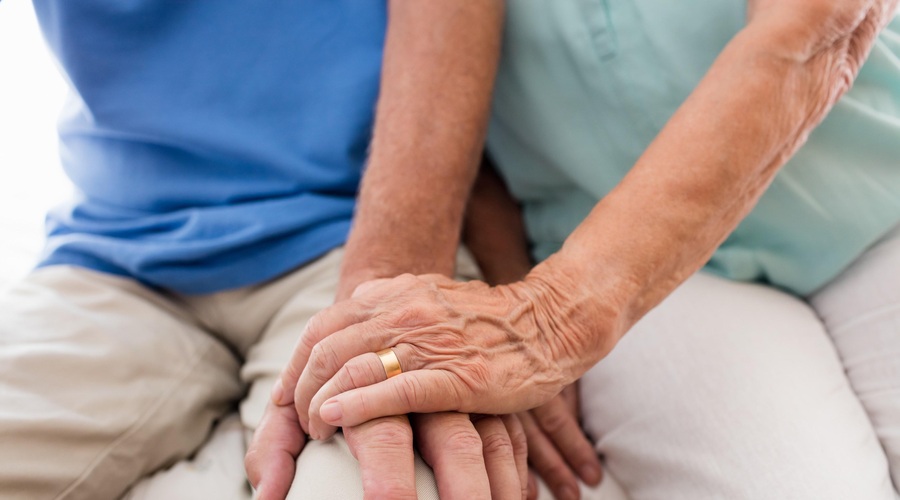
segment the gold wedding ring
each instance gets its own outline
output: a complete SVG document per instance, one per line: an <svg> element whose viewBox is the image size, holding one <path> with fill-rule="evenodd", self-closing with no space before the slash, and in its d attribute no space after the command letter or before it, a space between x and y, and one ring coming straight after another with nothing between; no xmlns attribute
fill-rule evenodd
<svg viewBox="0 0 900 500"><path fill-rule="evenodd" d="M376 353L382 362L387 380L402 373L400 362L396 354L391 347Z"/></svg>

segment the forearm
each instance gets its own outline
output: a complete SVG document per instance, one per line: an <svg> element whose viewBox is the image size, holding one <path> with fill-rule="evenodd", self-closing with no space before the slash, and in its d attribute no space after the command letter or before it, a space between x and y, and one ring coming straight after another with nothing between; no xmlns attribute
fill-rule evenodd
<svg viewBox="0 0 900 500"><path fill-rule="evenodd" d="M568 330L557 349L591 353L590 359L573 354L573 372L581 372L600 358L641 317L707 261L718 246L753 207L781 167L849 86L893 6L883 2L860 2L869 4L865 10L871 17L857 16L850 22L820 21L830 29L810 30L806 25L791 26L777 5L757 11L749 25L732 40L697 87L619 185L601 201L566 242L562 250L532 272L528 279L554 302L566 298L565 317L554 320L574 326L546 325L551 329ZM596 318L607 318L598 328Z"/></svg>
<svg viewBox="0 0 900 500"><path fill-rule="evenodd" d="M501 0L462 2L452 0L392 0L389 4L389 25L384 54L381 88L368 166L362 183L357 212L344 261L339 298L347 296L358 283L367 279L394 276L403 272L452 274L466 199L478 167L485 134L491 94L499 53L503 8Z"/></svg>
<svg viewBox="0 0 900 500"><path fill-rule="evenodd" d="M533 265L528 250L528 244L520 207L508 190L503 180L494 169L489 159L485 158L476 180L465 212L463 233L463 241L476 260L486 282L492 285L511 283L523 279Z"/></svg>

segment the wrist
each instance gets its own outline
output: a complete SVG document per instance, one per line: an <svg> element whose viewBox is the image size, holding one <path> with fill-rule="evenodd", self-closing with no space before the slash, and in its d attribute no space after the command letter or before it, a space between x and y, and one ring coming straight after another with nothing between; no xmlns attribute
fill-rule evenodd
<svg viewBox="0 0 900 500"><path fill-rule="evenodd" d="M433 240L429 246L426 242L417 243L416 236L398 234L392 237L386 237L378 231L364 230L358 231L354 228L345 247L345 251L341 266L336 302L350 297L357 286L364 282L377 279L392 278L406 273L418 275L425 274L440 274L451 277L455 267L458 240L442 241L437 245Z"/></svg>
<svg viewBox="0 0 900 500"><path fill-rule="evenodd" d="M616 290L611 281L604 287L598 287L593 276L585 272L585 268L562 253L557 253L534 268L521 284L533 307L534 320L539 331L544 333L549 349L570 382L574 382L590 368L609 353L624 333L626 310L624 306L626 294Z"/></svg>

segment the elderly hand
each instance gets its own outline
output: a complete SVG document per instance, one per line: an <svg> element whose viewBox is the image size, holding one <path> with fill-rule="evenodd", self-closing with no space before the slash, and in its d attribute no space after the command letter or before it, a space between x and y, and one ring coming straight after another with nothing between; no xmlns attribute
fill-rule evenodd
<svg viewBox="0 0 900 500"><path fill-rule="evenodd" d="M423 458L433 469L441 499L524 498L527 492L528 479L526 440L522 426L516 416L488 417L471 420L468 415L456 413L413 415L413 426L406 416L385 417L343 429L349 448L360 464L365 498L416 499L416 492L413 459L413 429L415 429L415 442ZM248 477L256 489L258 500L284 500L294 479L296 458L304 445L305 437L300 430L293 406L277 406L270 403L249 447L245 460Z"/></svg>
<svg viewBox="0 0 900 500"><path fill-rule="evenodd" d="M588 485L595 486L602 480L602 469L597 453L579 425L579 410L577 383L564 388L563 392L544 405L519 415L527 437L528 449L528 459L535 472L547 483L555 498L566 500L579 498L579 490L578 477Z"/></svg>
<svg viewBox="0 0 900 500"><path fill-rule="evenodd" d="M483 416L470 419L468 415L452 412L410 415L415 431L415 441L423 459L431 466L434 471L440 498L453 499L525 498L528 490L527 445L523 427L516 416ZM396 498L393 496L386 496L382 498Z"/></svg>
<svg viewBox="0 0 900 500"><path fill-rule="evenodd" d="M573 286L565 287L566 275L547 268L549 260L534 270L525 281L492 288L480 282L457 282L442 276L405 276L363 284L351 298L322 311L307 324L291 360L273 391L273 400L284 406L294 400L302 425L316 439L328 438L337 426L356 425L376 417L417 412L460 411L468 413L507 414L541 406L575 380L613 347L616 331L615 306ZM404 372L388 380L377 352L392 347ZM543 272L555 279L545 279Z"/></svg>

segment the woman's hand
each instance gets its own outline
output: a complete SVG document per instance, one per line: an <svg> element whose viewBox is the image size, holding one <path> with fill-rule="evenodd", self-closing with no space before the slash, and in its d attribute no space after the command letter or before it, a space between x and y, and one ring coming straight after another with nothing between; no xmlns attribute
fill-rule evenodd
<svg viewBox="0 0 900 500"><path fill-rule="evenodd" d="M578 479L591 486L597 486L602 478L602 470L600 460L591 442L580 428L578 390L577 383L568 386L558 395L542 406L519 414L519 418L525 431L528 447L528 460L535 473L539 475L549 487L555 498L566 500L580 498Z"/></svg>
<svg viewBox="0 0 900 500"><path fill-rule="evenodd" d="M545 279L543 273L533 272L525 281L492 288L481 282L460 283L439 275L411 276L370 282L361 286L350 300L338 303L313 317L302 334L292 358L272 396L281 406L294 400L303 428L317 439L328 438L337 426L356 425L376 417L414 412L457 411L468 413L505 414L531 409L548 401L612 348L612 324L602 308L590 306L564 285L564 274L545 270L554 280ZM404 373L387 380L382 362L376 352L393 347Z"/></svg>

